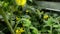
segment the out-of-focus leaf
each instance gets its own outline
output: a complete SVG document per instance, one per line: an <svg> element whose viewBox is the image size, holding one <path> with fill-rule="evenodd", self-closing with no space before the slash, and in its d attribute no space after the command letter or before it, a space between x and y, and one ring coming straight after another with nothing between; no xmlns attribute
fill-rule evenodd
<svg viewBox="0 0 60 34"><path fill-rule="evenodd" d="M46 23L46 25L52 25L53 23L53 18L51 16Z"/></svg>
<svg viewBox="0 0 60 34"><path fill-rule="evenodd" d="M0 34L4 34L1 30L0 33Z"/></svg>
<svg viewBox="0 0 60 34"><path fill-rule="evenodd" d="M60 26L58 25L53 25L53 27L58 28Z"/></svg>
<svg viewBox="0 0 60 34"><path fill-rule="evenodd" d="M38 34L38 30L34 27L30 27L31 30L32 28L32 34Z"/></svg>
<svg viewBox="0 0 60 34"><path fill-rule="evenodd" d="M21 20L23 24L23 26L28 27L31 25L31 21L29 19L23 18Z"/></svg>
<svg viewBox="0 0 60 34"><path fill-rule="evenodd" d="M14 26L15 25L15 21L11 21L11 25Z"/></svg>
<svg viewBox="0 0 60 34"><path fill-rule="evenodd" d="M31 2L32 2L32 0L28 0Z"/></svg>
<svg viewBox="0 0 60 34"><path fill-rule="evenodd" d="M60 16L56 18L59 22L60 20Z"/></svg>

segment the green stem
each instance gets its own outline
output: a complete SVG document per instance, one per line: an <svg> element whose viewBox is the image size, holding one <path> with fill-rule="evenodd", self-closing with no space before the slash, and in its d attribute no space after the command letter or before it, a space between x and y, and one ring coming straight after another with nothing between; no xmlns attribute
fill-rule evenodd
<svg viewBox="0 0 60 34"><path fill-rule="evenodd" d="M25 34L29 34L28 31L29 33L29 28L27 26L25 29Z"/></svg>
<svg viewBox="0 0 60 34"><path fill-rule="evenodd" d="M52 34L52 26L51 24L50 29L51 30L50 34Z"/></svg>
<svg viewBox="0 0 60 34"><path fill-rule="evenodd" d="M2 11L2 15L5 21L8 26L8 27L11 32L11 34L15 34L15 33L11 25L8 20L6 15L4 11Z"/></svg>
<svg viewBox="0 0 60 34"><path fill-rule="evenodd" d="M14 32L16 30L17 26L19 23L19 21L17 21L15 27L14 28Z"/></svg>
<svg viewBox="0 0 60 34"><path fill-rule="evenodd" d="M13 11L9 12L11 13L10 18L10 22L13 28L12 21Z"/></svg>
<svg viewBox="0 0 60 34"><path fill-rule="evenodd" d="M59 31L60 26L59 21L58 24L58 29ZM58 30L58 34L60 34L60 31L59 32Z"/></svg>

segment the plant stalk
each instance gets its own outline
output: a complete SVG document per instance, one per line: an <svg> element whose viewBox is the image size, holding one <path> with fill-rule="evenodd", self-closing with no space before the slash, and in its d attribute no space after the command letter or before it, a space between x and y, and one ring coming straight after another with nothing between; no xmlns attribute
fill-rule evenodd
<svg viewBox="0 0 60 34"><path fill-rule="evenodd" d="M4 11L2 11L2 15L4 19L4 20L8 27L11 33L11 34L15 34L15 33L11 25L8 20L6 15Z"/></svg>

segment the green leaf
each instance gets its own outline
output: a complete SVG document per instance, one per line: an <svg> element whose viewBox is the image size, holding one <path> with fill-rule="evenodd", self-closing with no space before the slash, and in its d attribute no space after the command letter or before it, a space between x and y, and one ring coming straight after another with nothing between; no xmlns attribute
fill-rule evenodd
<svg viewBox="0 0 60 34"><path fill-rule="evenodd" d="M15 21L11 21L11 25L14 26L15 25Z"/></svg>
<svg viewBox="0 0 60 34"><path fill-rule="evenodd" d="M31 2L32 2L32 0L28 0Z"/></svg>
<svg viewBox="0 0 60 34"><path fill-rule="evenodd" d="M60 26L56 25L53 25L53 27L58 28Z"/></svg>
<svg viewBox="0 0 60 34"><path fill-rule="evenodd" d="M48 25L52 25L53 23L53 18L51 16L46 23Z"/></svg>
<svg viewBox="0 0 60 34"><path fill-rule="evenodd" d="M31 25L31 21L29 19L23 18L21 20L23 24L23 26L29 27Z"/></svg>
<svg viewBox="0 0 60 34"><path fill-rule="evenodd" d="M38 30L34 27L30 27L31 30L32 28L32 34L38 34Z"/></svg>

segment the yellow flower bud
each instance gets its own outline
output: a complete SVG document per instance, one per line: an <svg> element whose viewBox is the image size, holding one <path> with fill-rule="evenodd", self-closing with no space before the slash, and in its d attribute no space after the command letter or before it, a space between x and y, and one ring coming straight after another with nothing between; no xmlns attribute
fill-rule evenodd
<svg viewBox="0 0 60 34"><path fill-rule="evenodd" d="M46 19L50 16L47 15L44 15L43 18Z"/></svg>
<svg viewBox="0 0 60 34"><path fill-rule="evenodd" d="M21 33L24 32L23 28L21 28L20 31Z"/></svg>
<svg viewBox="0 0 60 34"><path fill-rule="evenodd" d="M17 16L16 18L17 22L19 19Z"/></svg>
<svg viewBox="0 0 60 34"><path fill-rule="evenodd" d="M20 34L24 32L23 28L18 29L16 30L16 34Z"/></svg>
<svg viewBox="0 0 60 34"><path fill-rule="evenodd" d="M16 32L19 32L17 29Z"/></svg>

